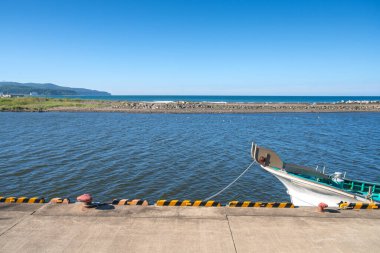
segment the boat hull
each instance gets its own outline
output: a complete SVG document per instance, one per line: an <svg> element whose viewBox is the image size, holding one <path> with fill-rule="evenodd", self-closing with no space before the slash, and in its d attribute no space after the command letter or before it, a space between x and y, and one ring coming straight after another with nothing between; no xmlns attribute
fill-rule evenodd
<svg viewBox="0 0 380 253"><path fill-rule="evenodd" d="M322 202L326 204L331 207L338 207L340 201L347 202L363 202L367 203L371 201L364 198L358 196L327 185L323 185L317 182L313 182L309 180L304 179L288 174L286 171L276 170L269 167L261 166L261 167L273 175L287 188L287 192L290 196L292 203L296 206L318 206L318 204Z"/></svg>

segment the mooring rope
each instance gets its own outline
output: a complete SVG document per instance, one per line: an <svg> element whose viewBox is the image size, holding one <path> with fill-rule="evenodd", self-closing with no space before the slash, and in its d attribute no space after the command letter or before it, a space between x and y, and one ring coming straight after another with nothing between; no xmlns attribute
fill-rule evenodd
<svg viewBox="0 0 380 253"><path fill-rule="evenodd" d="M304 202L310 205L311 206L317 207L318 206L314 204L307 201L302 200L292 195L292 198L294 198L302 202ZM293 201L292 202L293 204Z"/></svg>
<svg viewBox="0 0 380 253"><path fill-rule="evenodd" d="M231 186L241 177L249 170L252 165L256 163L255 159L239 176L224 188L215 194L203 200L206 201L207 201L217 196L226 190Z"/></svg>

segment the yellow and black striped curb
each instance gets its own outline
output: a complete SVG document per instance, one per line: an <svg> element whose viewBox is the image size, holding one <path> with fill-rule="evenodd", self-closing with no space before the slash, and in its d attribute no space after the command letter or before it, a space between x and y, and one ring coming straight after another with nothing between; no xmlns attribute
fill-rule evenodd
<svg viewBox="0 0 380 253"><path fill-rule="evenodd" d="M133 199L134 200L124 199L115 199L112 201L112 205L135 205L148 206L149 204L147 200Z"/></svg>
<svg viewBox="0 0 380 253"><path fill-rule="evenodd" d="M156 202L156 206L194 206L213 207L219 207L222 205L218 202L214 201L207 201L197 200L193 202L192 202L189 200L182 200L184 201L176 200L159 200Z"/></svg>
<svg viewBox="0 0 380 253"><path fill-rule="evenodd" d="M44 198L34 197L30 198L26 197L18 197L20 198L14 197L0 197L0 203L27 203L31 204L36 203L45 203L45 199Z"/></svg>
<svg viewBox="0 0 380 253"><path fill-rule="evenodd" d="M237 201L231 201L230 203L229 201L228 207L252 207L271 208L294 208L294 205L291 203L283 202L259 202L243 201L245 202Z"/></svg>
<svg viewBox="0 0 380 253"><path fill-rule="evenodd" d="M49 203L58 204L69 204L73 202L68 198L52 198L49 202Z"/></svg>
<svg viewBox="0 0 380 253"><path fill-rule="evenodd" d="M340 203L339 204L339 208L344 209L378 209L380 208L379 204L371 203L364 203L360 202L354 203L342 202Z"/></svg>

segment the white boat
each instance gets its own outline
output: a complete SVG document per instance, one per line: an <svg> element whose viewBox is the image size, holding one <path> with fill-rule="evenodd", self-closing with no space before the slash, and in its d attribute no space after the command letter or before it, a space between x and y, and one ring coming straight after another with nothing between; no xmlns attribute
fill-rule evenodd
<svg viewBox="0 0 380 253"><path fill-rule="evenodd" d="M337 207L342 202L351 202L374 203L378 204L380 201L380 184L347 179L340 171L329 175L315 169L294 164L284 163L274 151L266 148L260 147L253 143L251 151L252 157L263 169L276 177L287 189L287 193L290 195L291 201L295 206L317 206L321 203L324 203L331 207Z"/></svg>

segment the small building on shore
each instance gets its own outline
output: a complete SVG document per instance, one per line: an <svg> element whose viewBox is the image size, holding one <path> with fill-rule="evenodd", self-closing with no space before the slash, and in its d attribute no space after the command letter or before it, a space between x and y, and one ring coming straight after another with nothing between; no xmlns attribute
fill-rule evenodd
<svg viewBox="0 0 380 253"><path fill-rule="evenodd" d="M26 95L20 94L6 94L0 93L0 98L8 98L19 97L23 97Z"/></svg>

